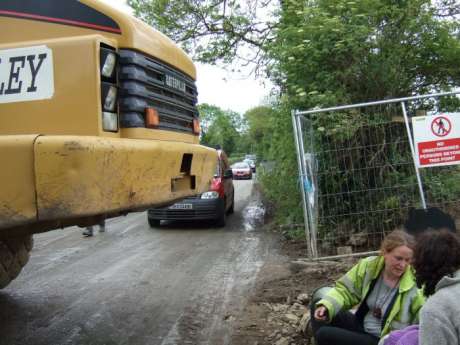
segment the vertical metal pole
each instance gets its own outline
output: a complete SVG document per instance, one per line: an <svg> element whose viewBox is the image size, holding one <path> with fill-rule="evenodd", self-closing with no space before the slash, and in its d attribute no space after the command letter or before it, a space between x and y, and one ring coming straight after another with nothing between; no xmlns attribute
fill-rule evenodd
<svg viewBox="0 0 460 345"><path fill-rule="evenodd" d="M411 150L413 161L417 179L419 190L420 197L422 204L423 208L425 209L427 208L424 193L423 187L419 170L417 162L417 158L415 152L415 150L411 133L409 125L409 122L406 110L405 103L401 102L402 109L405 121L407 133Z"/></svg>
<svg viewBox="0 0 460 345"><path fill-rule="evenodd" d="M301 184L301 190L302 200L304 219L304 224L306 240L308 244L307 247L307 254L309 258L312 258L312 252L310 236L309 219L306 204L307 201L306 198L303 182L304 177L303 172L303 160L301 156L300 146L299 139L299 135L296 118L297 116L297 111L293 110L291 113L295 142L297 157L298 167Z"/></svg>
<svg viewBox="0 0 460 345"><path fill-rule="evenodd" d="M309 225L311 242L312 254L314 258L318 258L317 247L317 242L316 229L313 218L313 211L311 208L306 191L303 192L307 195L305 197L307 209L309 217ZM303 175L305 179L309 178L307 166L305 159L305 148L304 144L302 128L301 120L300 115L296 116L298 132L299 132L300 154L302 159L303 167ZM312 184L312 180L310 178L308 183Z"/></svg>

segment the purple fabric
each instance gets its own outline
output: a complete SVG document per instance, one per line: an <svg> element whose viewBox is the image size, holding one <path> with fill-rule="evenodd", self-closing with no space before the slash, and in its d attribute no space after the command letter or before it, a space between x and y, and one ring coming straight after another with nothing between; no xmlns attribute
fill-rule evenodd
<svg viewBox="0 0 460 345"><path fill-rule="evenodd" d="M391 332L384 342L384 345L418 345L419 327L418 325L412 325L400 330Z"/></svg>

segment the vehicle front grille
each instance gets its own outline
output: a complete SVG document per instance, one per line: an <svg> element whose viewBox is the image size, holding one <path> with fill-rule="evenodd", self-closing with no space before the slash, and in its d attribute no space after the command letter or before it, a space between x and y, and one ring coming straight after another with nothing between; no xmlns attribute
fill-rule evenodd
<svg viewBox="0 0 460 345"><path fill-rule="evenodd" d="M160 121L158 129L193 133L193 119L198 117L198 112L196 107L197 99L197 92L194 80L185 74L158 60L136 51L121 49L119 53L119 94L120 126L125 128L130 127L145 127L145 108L150 107L155 108L159 115Z"/></svg>

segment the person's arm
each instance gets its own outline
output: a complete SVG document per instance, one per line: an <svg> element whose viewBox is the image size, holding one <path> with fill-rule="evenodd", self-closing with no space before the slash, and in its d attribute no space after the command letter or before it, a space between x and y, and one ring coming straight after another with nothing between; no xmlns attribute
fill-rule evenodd
<svg viewBox="0 0 460 345"><path fill-rule="evenodd" d="M363 279L368 262L368 259L361 259L358 263L336 282L335 287L329 291L325 297L316 304L316 306L323 306L327 309L328 319L332 319L340 310L347 310L360 303L362 297L361 295Z"/></svg>
<svg viewBox="0 0 460 345"><path fill-rule="evenodd" d="M420 316L420 330L419 345L451 345L458 344L459 340L456 333L455 328L450 319L444 314L442 310L434 312L426 311L422 310Z"/></svg>

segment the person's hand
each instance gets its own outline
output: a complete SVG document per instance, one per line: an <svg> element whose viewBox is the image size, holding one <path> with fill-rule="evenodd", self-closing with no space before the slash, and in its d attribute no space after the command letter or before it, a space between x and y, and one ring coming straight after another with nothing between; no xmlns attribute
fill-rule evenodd
<svg viewBox="0 0 460 345"><path fill-rule="evenodd" d="M328 319L328 312L327 308L321 305L315 309L314 316L315 319L321 321L327 321Z"/></svg>

